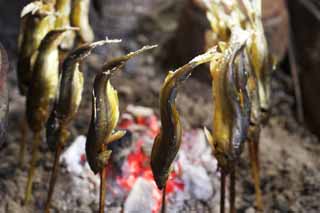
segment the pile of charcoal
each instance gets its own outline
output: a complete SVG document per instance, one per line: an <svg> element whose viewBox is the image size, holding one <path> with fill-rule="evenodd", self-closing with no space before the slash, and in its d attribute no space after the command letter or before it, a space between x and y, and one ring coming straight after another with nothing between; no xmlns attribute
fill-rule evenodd
<svg viewBox="0 0 320 213"><path fill-rule="evenodd" d="M127 130L126 136L114 143L109 148L113 153L107 170L107 205L113 206L118 204L123 206L125 212L157 212L160 210L162 197L154 181L152 172L150 166L150 154L154 138L158 133L160 129L159 122L152 109L138 106L129 105L123 114L118 128ZM191 199L206 201L217 200L219 188L218 179L220 174L217 170L217 162L211 153L211 149L207 143L202 129L195 129L184 132L182 146L175 161L166 187L167 201L167 210L170 212L176 212L184 208L184 202ZM85 197L80 200L97 200L99 188L99 176L92 173L86 160L85 149L85 144L86 138L80 135L61 156L60 161L66 168L71 177L78 195Z"/></svg>

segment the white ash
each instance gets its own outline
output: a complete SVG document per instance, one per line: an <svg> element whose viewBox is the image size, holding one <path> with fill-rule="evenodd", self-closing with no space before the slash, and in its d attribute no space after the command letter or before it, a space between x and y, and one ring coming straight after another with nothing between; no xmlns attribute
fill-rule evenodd
<svg viewBox="0 0 320 213"><path fill-rule="evenodd" d="M199 129L184 132L182 144L173 167L176 172L184 184L184 190L176 190L167 197L167 212L173 212L182 211L185 204L188 200L201 200L215 206L219 206L219 183L219 174L217 171L217 161L212 155L211 147L206 141L203 131ZM71 174L74 186L73 194L84 198L88 204L93 203L97 205L99 193L99 176L92 173L86 161L81 160L81 156L85 155L85 144L86 140L85 136L79 136L72 144L62 155L60 159L66 166L67 171ZM152 196L156 186L153 182L142 177L138 178L128 195L116 182L111 176L108 180L108 184L106 204L114 206L119 202L119 207L124 201L124 212L152 212L152 207L156 204ZM138 138L145 140L144 149L152 144L152 140L142 133L144 131L133 131L134 142ZM121 169L125 169L125 163ZM151 150L147 148L147 153Z"/></svg>
<svg viewBox="0 0 320 213"><path fill-rule="evenodd" d="M135 213L148 212L152 212L152 207L153 209L154 203L152 197L152 193L154 188L153 183L144 179L145 178L138 178L132 189L129 194L124 204L124 212L127 213Z"/></svg>

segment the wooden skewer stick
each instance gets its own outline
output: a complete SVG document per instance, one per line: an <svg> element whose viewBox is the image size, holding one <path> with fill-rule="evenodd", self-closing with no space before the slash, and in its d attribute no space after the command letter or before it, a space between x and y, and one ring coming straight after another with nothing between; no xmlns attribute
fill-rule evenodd
<svg viewBox="0 0 320 213"><path fill-rule="evenodd" d="M62 126L61 129L61 135L59 138L60 141L59 142L55 151L54 163L53 166L50 179L48 195L47 200L45 206L45 212L48 213L50 212L50 207L52 198L54 191L55 186L58 175L59 169L59 162L60 156L64 146L66 140L68 136L68 132L66 130L64 126Z"/></svg>
<svg viewBox="0 0 320 213"><path fill-rule="evenodd" d="M229 191L230 195L230 213L236 213L235 201L236 195L236 188L235 190L236 183L235 178L236 180L236 167L234 164L231 172L230 175L230 187L229 185L230 193Z"/></svg>
<svg viewBox="0 0 320 213"><path fill-rule="evenodd" d="M38 150L41 140L41 132L35 132L34 134L34 138L32 150L32 154L29 171L28 172L27 186L26 187L24 203L26 206L30 200L32 193L32 186L34 174L35 172L36 162L38 158Z"/></svg>
<svg viewBox="0 0 320 213"><path fill-rule="evenodd" d="M165 213L166 211L166 185L165 183L162 193L162 204L161 213Z"/></svg>
<svg viewBox="0 0 320 213"><path fill-rule="evenodd" d="M26 147L26 142L27 140L26 139L28 130L27 121L26 123L26 118L24 117L21 123L21 137L20 142L19 159L19 164L20 168L22 168L24 163L24 159Z"/></svg>
<svg viewBox="0 0 320 213"><path fill-rule="evenodd" d="M256 203L257 209L261 211L263 210L262 195L260 187L260 176L259 171L260 169L258 155L258 148L257 141L254 141L250 139L249 141L248 139L248 144L250 159L252 172L252 176L254 183L255 192L256 196Z"/></svg>
<svg viewBox="0 0 320 213"><path fill-rule="evenodd" d="M221 170L221 175L220 179L221 181L220 188L221 186L220 193L220 213L225 213L225 193L226 179L226 175L225 171Z"/></svg>
<svg viewBox="0 0 320 213"><path fill-rule="evenodd" d="M104 213L105 204L106 188L106 176L107 170L105 166L100 173L100 196L99 209L99 213ZM105 145L103 145L103 149L102 150L103 152L106 151Z"/></svg>

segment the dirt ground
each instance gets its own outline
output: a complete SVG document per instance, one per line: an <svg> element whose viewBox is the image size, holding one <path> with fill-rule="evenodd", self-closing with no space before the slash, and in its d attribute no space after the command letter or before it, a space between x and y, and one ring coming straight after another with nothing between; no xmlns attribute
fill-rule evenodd
<svg viewBox="0 0 320 213"><path fill-rule="evenodd" d="M262 130L260 140L261 178L265 212L320 212L320 157L320 142L306 128L296 122L293 111L294 101L292 94L292 83L289 76L279 69L274 75L273 81L273 105L270 119L268 123ZM34 197L30 206L26 207L22 205L28 167L26 163L21 169L18 165L19 151L19 142L21 141L20 126L24 113L24 98L20 96L17 89L15 73L17 25L18 10L24 1L10 5L4 10L4 1L0 1L0 13L7 15L13 11L9 16L17 16L12 19L1 19L0 27L5 27L6 31L0 32L0 37L10 56L11 70L9 81L10 106L8 143L0 152L0 212L41 212L43 207L48 187L49 172L52 166L53 156L48 150L45 143L42 144L40 159L37 165L37 171L34 183ZM157 113L159 89L165 76L157 59L163 41L161 41L159 50L132 61L126 66L125 71L117 76L113 83L118 90L122 109L131 104L152 107ZM113 47L100 49L91 57L87 61L86 68L94 72L87 72L86 88L79 114L71 129L71 140L77 135L86 133L90 119L91 109L90 98L90 90L95 71L98 70L106 55L116 55L137 48L146 43L154 43L159 35L151 33L147 36L142 32L128 38L124 44ZM210 85L195 79L190 79L180 90L177 101L182 118L183 126L187 129L206 126L210 126L212 105ZM61 169L53 203L57 212L93 212L97 210L97 201L87 200L82 200L73 184L71 186L71 178L65 169ZM254 190L251 178L247 151L246 148L239 163L237 178L237 204L238 212L254 213ZM186 202L183 212L215 212L218 203L210 199L206 201L192 200ZM108 205L108 212L121 212L121 204L115 201ZM25 139L31 143L31 133ZM5 20L10 20L12 25L7 24ZM25 161L28 162L30 156L26 156Z"/></svg>

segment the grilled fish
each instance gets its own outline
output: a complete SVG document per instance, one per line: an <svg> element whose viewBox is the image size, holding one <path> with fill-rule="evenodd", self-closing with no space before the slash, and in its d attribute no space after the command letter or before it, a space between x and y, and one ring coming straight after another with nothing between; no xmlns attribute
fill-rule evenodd
<svg viewBox="0 0 320 213"><path fill-rule="evenodd" d="M227 171L228 171L232 162L240 155L242 144L246 141L249 126L250 116L250 109L251 105L247 88L247 84L248 74L241 60L236 61L236 59L244 50L247 38L243 37L238 40L233 38L237 38L238 34L234 32L235 36L231 39L229 46L222 50L212 62L210 67L213 84L213 98L214 102L213 123L213 129L214 133L211 135L207 129L206 132L207 137L213 148L213 152L217 159L220 167ZM223 49L227 45L222 45Z"/></svg>
<svg viewBox="0 0 320 213"><path fill-rule="evenodd" d="M103 72L97 75L94 84L94 89L92 99L92 115L89 130L87 135L86 150L87 159L91 169L94 173L98 173L104 168L108 161L112 151L105 148L107 144L119 139L125 135L125 131L115 131L116 126L119 119L119 104L117 92L110 83L111 76L117 71L122 69L126 61L139 54L145 51L155 48L157 46L144 46L142 49L114 59L105 64L103 68Z"/></svg>
<svg viewBox="0 0 320 213"><path fill-rule="evenodd" d="M165 80L161 89L160 96L160 111L161 123L162 127L160 132L155 139L152 149L151 158L151 166L155 181L159 189L163 189L169 176L171 164L176 156L181 144L182 128L180 122L179 115L176 106L175 99L177 94L177 90L180 84L187 79L190 75L193 69L199 65L210 62L213 57L215 50L211 50L206 53L197 57L192 60L187 64L173 72L170 71Z"/></svg>
<svg viewBox="0 0 320 213"><path fill-rule="evenodd" d="M27 112L27 120L30 127L34 132L39 132L44 127L49 115L49 110L55 98L58 87L59 58L58 46L63 39L64 33L67 29L57 29L49 32L42 41L40 45L34 66L30 88L28 90L26 114Z"/></svg>
<svg viewBox="0 0 320 213"><path fill-rule="evenodd" d="M88 44L83 45L72 52L67 56L63 63L62 68L62 72L60 78L60 85L59 89L58 98L55 104L47 124L47 142L50 148L54 150L60 136L62 126L66 126L72 121L76 114L78 110L81 101L84 81L82 72L80 68L80 64L84 59L90 55L93 49L99 46L104 45L108 43L117 42L112 40L104 40Z"/></svg>
<svg viewBox="0 0 320 213"><path fill-rule="evenodd" d="M48 32L54 28L55 17L53 5L49 4L44 4L40 1L36 1L31 3L24 7L21 14L21 24L19 36L18 46L19 50L18 57L17 73L19 89L21 94L26 95L27 93L27 89L31 81L33 71L32 67L36 52L41 42Z"/></svg>

